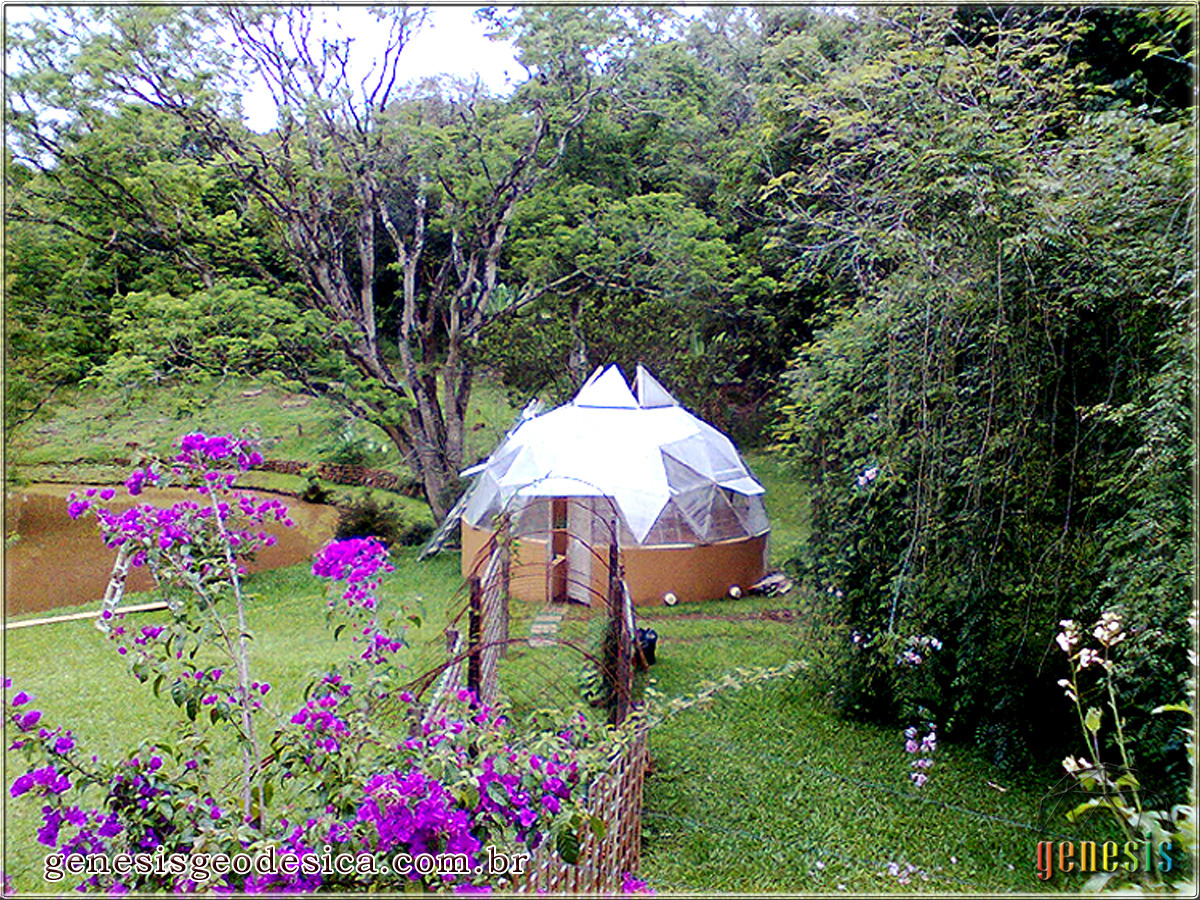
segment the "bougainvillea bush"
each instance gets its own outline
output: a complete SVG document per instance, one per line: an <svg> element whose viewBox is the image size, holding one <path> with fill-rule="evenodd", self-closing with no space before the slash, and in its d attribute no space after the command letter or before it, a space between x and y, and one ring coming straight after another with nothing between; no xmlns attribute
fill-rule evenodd
<svg viewBox="0 0 1200 900"><path fill-rule="evenodd" d="M118 893L132 891L306 892L320 890L489 889L507 883L488 861L550 843L570 863L584 830L604 827L583 813L582 801L589 778L608 758L614 736L578 728L579 712L539 713L537 729L520 727L464 690L430 718L403 685L412 680L396 657L405 644L402 616L385 617L376 593L390 567L385 546L370 537L334 542L317 554L312 572L341 585L328 600L334 637L345 630L354 648L344 662L314 677L298 709L274 706L270 684L253 679L242 586L243 560L273 539L263 528L268 520L291 525L286 506L236 490L237 476L262 460L247 438L193 434L180 439L175 457L141 464L125 484L133 497L150 487L181 486L196 498L165 507L147 501L118 514L104 505L116 495L111 489L70 496L70 516L95 516L103 539L125 565L149 567L170 606L170 622L134 628L108 609L101 625L137 680L173 701L181 713L179 734L145 742L117 760L101 760L79 745L67 724L48 722L27 693L6 682L6 710L12 751L23 753L29 765L10 787L10 794L40 805L43 819L36 838L51 852L97 859L97 870L53 872L61 886ZM467 860L432 871L395 871L397 853ZM141 854L131 872L108 871L117 854ZM235 775L219 749L232 741L240 751ZM225 873L213 873L214 854L237 858ZM351 871L330 871L334 855Z"/></svg>

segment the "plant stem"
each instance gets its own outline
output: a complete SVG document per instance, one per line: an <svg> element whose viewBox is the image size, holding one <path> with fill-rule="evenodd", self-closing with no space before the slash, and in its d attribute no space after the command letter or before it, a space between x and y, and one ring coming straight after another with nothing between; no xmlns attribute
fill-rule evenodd
<svg viewBox="0 0 1200 900"><path fill-rule="evenodd" d="M1122 764L1127 772L1131 772L1122 723L1117 704L1111 671L1108 667L1108 660L1106 656L1105 663L1105 679L1109 700L1109 704L1112 711L1115 723L1117 743L1122 760ZM1140 801L1140 793L1136 784L1132 791L1135 808L1140 815L1143 811Z"/></svg>
<svg viewBox="0 0 1200 900"><path fill-rule="evenodd" d="M225 555L236 606L238 626L238 639L236 644L235 663L239 686L238 702L245 739L242 746L243 766L242 792L243 812L248 817L251 813L252 783L257 773L259 793L259 813L261 825L265 827L267 820L264 787L262 783L261 756L254 727L253 716L249 705L250 689L246 617L237 564L227 531L221 519L216 490L211 488L210 497L216 525Z"/></svg>

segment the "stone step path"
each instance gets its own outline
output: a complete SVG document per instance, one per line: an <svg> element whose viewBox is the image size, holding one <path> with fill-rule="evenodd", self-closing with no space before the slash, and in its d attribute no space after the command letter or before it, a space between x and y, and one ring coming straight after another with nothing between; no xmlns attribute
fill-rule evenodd
<svg viewBox="0 0 1200 900"><path fill-rule="evenodd" d="M552 606L548 605L541 610L532 621L528 643L531 648L549 647L556 645L559 626L565 616L565 609L561 606Z"/></svg>

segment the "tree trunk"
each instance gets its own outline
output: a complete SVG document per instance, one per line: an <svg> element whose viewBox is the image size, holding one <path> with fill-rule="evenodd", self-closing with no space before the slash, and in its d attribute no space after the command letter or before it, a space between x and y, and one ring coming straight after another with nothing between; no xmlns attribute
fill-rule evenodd
<svg viewBox="0 0 1200 900"><path fill-rule="evenodd" d="M589 367L587 345L582 334L581 319L581 311L582 303L577 295L571 298L570 305L569 325L571 338L571 348L568 359L568 370L574 387L580 386L589 374Z"/></svg>

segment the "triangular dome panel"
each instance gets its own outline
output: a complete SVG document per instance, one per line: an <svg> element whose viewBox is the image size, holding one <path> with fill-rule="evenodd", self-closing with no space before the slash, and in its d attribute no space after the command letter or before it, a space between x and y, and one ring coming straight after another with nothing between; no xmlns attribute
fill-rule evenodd
<svg viewBox="0 0 1200 900"><path fill-rule="evenodd" d="M658 408L679 405L675 398L639 363L636 372L636 385L638 405L642 408Z"/></svg>
<svg viewBox="0 0 1200 900"><path fill-rule="evenodd" d="M680 511L673 499L667 504L647 535L647 543L658 545L671 544L683 544L688 545L702 543L702 539L696 532Z"/></svg>
<svg viewBox="0 0 1200 900"><path fill-rule="evenodd" d="M664 448L661 453L666 473L668 485L673 495L702 487L715 488L716 485L712 478L697 471L676 458Z"/></svg>
<svg viewBox="0 0 1200 900"><path fill-rule="evenodd" d="M610 366L601 374L590 379L579 392L573 401L575 406L609 408L632 409L638 408L638 403L618 367L614 364Z"/></svg>

